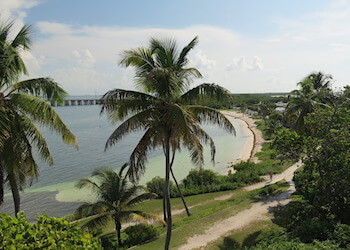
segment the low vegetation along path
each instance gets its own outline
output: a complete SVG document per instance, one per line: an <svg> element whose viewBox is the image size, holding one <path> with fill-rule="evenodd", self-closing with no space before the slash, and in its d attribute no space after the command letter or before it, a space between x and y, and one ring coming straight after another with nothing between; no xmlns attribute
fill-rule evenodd
<svg viewBox="0 0 350 250"><path fill-rule="evenodd" d="M282 173L274 176L272 182L264 182L252 185L245 187L246 190L254 190L279 181L285 179L290 185L289 189L275 196L259 202L253 203L252 207L224 220L219 221L212 225L203 234L194 236L188 239L186 244L179 248L181 250L198 248L206 246L210 242L218 239L233 230L239 229L247 225L256 220L265 219L264 215L270 211L274 207L278 205L283 205L287 204L290 200L291 194L295 191L294 182L292 181L295 170L301 165L301 162L299 161Z"/></svg>

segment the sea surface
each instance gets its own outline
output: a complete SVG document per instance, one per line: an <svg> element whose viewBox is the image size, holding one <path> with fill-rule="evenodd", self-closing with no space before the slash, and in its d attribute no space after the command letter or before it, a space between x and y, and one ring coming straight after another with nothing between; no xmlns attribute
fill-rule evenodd
<svg viewBox="0 0 350 250"><path fill-rule="evenodd" d="M84 201L93 200L93 195L87 190L77 190L74 185L78 179L89 177L92 171L97 168L105 168L118 169L127 162L131 152L141 137L143 132L134 133L127 136L119 143L106 151L104 149L105 143L110 135L119 124L111 124L104 115L100 115L100 109L99 105L73 106L54 107L65 123L77 137L79 147L78 151L72 146L64 144L58 135L47 129L41 129L51 149L55 162L54 166L49 166L38 159L40 174L39 178L21 194L21 209L24 210L29 220L35 220L37 212L51 216L64 216L70 214ZM240 122L234 119L230 118L236 130L236 136L232 135L217 127L210 125L202 126L214 140L216 147L216 156L214 166L210 160L209 148L205 146L205 164L204 168L211 169L219 173L227 173L229 165L241 157L248 137ZM156 176L164 177L164 158L162 149L158 149L150 153L146 172L139 183L144 184ZM174 172L179 180L184 179L190 170L196 168L191 162L188 152L184 149L175 155ZM4 203L0 208L0 213L12 213L13 209L12 196L7 192Z"/></svg>

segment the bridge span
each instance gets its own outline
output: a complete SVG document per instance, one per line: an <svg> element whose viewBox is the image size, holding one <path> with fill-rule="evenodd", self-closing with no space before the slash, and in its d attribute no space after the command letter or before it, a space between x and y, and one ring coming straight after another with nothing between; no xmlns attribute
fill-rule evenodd
<svg viewBox="0 0 350 250"><path fill-rule="evenodd" d="M101 100L99 99L67 99L63 102L65 103L60 104L55 102L50 102L51 106L74 106L91 105L97 105L101 104Z"/></svg>

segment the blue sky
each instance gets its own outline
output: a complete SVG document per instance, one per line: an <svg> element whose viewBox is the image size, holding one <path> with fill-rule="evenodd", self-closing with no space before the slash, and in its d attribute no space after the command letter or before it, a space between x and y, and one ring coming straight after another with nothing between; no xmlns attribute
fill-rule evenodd
<svg viewBox="0 0 350 250"><path fill-rule="evenodd" d="M346 0L327 1L323 0L293 1L270 0L234 1L207 0L153 1L130 0L126 1L107 0L101 1L79 0L1 0L0 7L2 18L11 18L17 20L17 28L24 23L33 24L35 32L32 51L23 54L32 77L43 76L54 77L70 94L101 94L114 87L133 89L133 70L118 67L119 54L123 50L139 46L146 46L150 36L177 38L181 47L191 40L194 36L199 35L199 45L190 54L191 66L197 67L205 77L193 83L214 82L224 86L235 93L274 92L293 90L301 79L312 71L320 70L334 75L335 80L334 87L341 87L349 82L348 66L350 62L350 1Z"/></svg>
<svg viewBox="0 0 350 250"><path fill-rule="evenodd" d="M323 0L293 1L293 4L287 3L291 1L272 0L266 1L258 0L250 1L242 0L238 1L230 0L188 0L166 1L162 0L152 1L130 0L126 1L106 0L102 1L82 0L47 0L29 10L26 20L30 23L36 23L42 21L57 22L75 25L141 27L181 28L191 25L209 25L221 27L234 30L252 36L259 36L265 34L273 33L276 28L275 19L282 17L294 18L318 8L321 8L328 2Z"/></svg>

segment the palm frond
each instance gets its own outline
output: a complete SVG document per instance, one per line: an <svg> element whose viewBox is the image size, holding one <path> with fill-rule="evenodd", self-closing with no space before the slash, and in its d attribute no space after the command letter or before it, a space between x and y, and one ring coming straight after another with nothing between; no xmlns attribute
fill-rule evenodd
<svg viewBox="0 0 350 250"><path fill-rule="evenodd" d="M80 189L84 188L88 188L95 192L97 195L101 190L98 184L97 184L93 181L89 179L81 179L75 184L75 188L76 187Z"/></svg>
<svg viewBox="0 0 350 250"><path fill-rule="evenodd" d="M45 101L43 99L26 94L20 93L11 93L10 98L11 104L16 107L27 115L29 115L34 121L38 122L43 125L48 127L62 136L62 139L65 143L74 145L77 149L78 146L76 141L76 137L74 135L63 122L59 116L53 108Z"/></svg>
<svg viewBox="0 0 350 250"><path fill-rule="evenodd" d="M121 65L127 67L131 66L135 67L140 71L139 74L145 70L149 70L153 68L155 66L151 51L149 49L140 47L140 48L130 50L126 50L121 53L122 58L119 63Z"/></svg>
<svg viewBox="0 0 350 250"><path fill-rule="evenodd" d="M140 211L125 211L123 215L123 218L127 218L128 217L134 222L140 222L146 224L147 224L150 222L160 222L165 225L166 225L165 221L163 219L160 215L153 213L148 213Z"/></svg>
<svg viewBox="0 0 350 250"><path fill-rule="evenodd" d="M30 49L31 41L30 36L32 32L32 27L29 25L24 25L17 34L16 36L11 43L11 46L14 48L20 48L25 50Z"/></svg>
<svg viewBox="0 0 350 250"><path fill-rule="evenodd" d="M181 101L188 102L194 102L198 100L205 99L224 100L228 100L232 99L228 91L224 88L220 86L215 84L204 83L194 88L183 94L180 98Z"/></svg>
<svg viewBox="0 0 350 250"><path fill-rule="evenodd" d="M22 127L27 137L31 142L35 144L41 159L45 160L49 165L53 165L53 158L51 152L47 143L44 137L39 130L35 125L28 117L24 116L22 116Z"/></svg>
<svg viewBox="0 0 350 250"><path fill-rule="evenodd" d="M132 199L127 202L126 206L131 206L144 202L142 201L153 199L157 197L157 195L156 194L147 192L148 193L144 193Z"/></svg>
<svg viewBox="0 0 350 250"><path fill-rule="evenodd" d="M85 223L81 226L84 228L94 229L98 229L106 225L111 219L112 218L110 214L108 213L106 214L100 214L95 217L94 217L90 219Z"/></svg>
<svg viewBox="0 0 350 250"><path fill-rule="evenodd" d="M236 135L236 132L234 127L230 121L219 111L215 109L198 105L189 105L188 108L193 114L195 116L199 123L203 124L204 123L210 123L218 126L224 129L228 132L233 134Z"/></svg>
<svg viewBox="0 0 350 250"><path fill-rule="evenodd" d="M139 112L139 113L131 117L124 122L120 125L118 127L110 136L107 141L105 145L105 150L117 143L119 141L126 135L132 132L145 130L149 124L151 118L154 114L152 109L147 109L147 110Z"/></svg>
<svg viewBox="0 0 350 250"><path fill-rule="evenodd" d="M179 56L176 64L177 64L178 69L182 68L183 67L187 64L188 60L187 61L187 56L190 50L192 50L198 43L198 36L196 36L188 45L183 48Z"/></svg>
<svg viewBox="0 0 350 250"><path fill-rule="evenodd" d="M22 81L17 83L12 86L12 88L11 92L20 92L30 94L37 96L41 96L47 100L59 103L63 103L65 98L67 94L53 79L49 78L38 78L34 79L31 79Z"/></svg>
<svg viewBox="0 0 350 250"><path fill-rule="evenodd" d="M131 154L129 162L130 166L128 170L127 175L132 181L132 182L136 182L144 172L145 170L145 165L147 162L147 158L148 152L160 145L159 139L161 142L162 138L158 133L159 132L152 128L149 128L145 133L136 146Z"/></svg>
<svg viewBox="0 0 350 250"><path fill-rule="evenodd" d="M109 115L112 121L123 120L126 116L137 113L146 109L150 108L154 105L154 101L156 101L156 97L141 92L126 90L116 89L107 92L101 99L102 106L101 109L101 115L105 112Z"/></svg>

